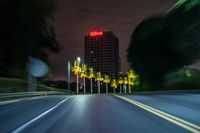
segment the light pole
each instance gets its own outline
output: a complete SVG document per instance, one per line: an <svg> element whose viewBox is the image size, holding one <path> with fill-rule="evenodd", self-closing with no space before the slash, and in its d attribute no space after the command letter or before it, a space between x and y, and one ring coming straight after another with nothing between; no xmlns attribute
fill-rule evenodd
<svg viewBox="0 0 200 133"><path fill-rule="evenodd" d="M68 60L68 94L70 91L70 82L71 78L70 80L71 76L70 78L71 74L70 76L71 70L70 60L69 62Z"/></svg>

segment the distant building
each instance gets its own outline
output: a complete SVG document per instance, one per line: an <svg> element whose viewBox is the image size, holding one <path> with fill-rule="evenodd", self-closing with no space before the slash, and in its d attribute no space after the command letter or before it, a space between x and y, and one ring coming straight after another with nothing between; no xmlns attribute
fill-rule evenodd
<svg viewBox="0 0 200 133"><path fill-rule="evenodd" d="M108 74L112 76L112 77L116 77L119 73L121 68L120 67L119 45L119 41L117 37L110 31L92 31L86 36L85 37L85 43L84 50L85 56L85 62L89 67L93 67L95 71L103 72L101 73L103 74Z"/></svg>

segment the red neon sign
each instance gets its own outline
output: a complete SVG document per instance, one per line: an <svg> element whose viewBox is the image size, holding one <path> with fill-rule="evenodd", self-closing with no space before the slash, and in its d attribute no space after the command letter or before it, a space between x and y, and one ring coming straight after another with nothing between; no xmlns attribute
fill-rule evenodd
<svg viewBox="0 0 200 133"><path fill-rule="evenodd" d="M88 34L91 36L99 36L103 35L103 32L101 31L97 32L99 31L93 31Z"/></svg>

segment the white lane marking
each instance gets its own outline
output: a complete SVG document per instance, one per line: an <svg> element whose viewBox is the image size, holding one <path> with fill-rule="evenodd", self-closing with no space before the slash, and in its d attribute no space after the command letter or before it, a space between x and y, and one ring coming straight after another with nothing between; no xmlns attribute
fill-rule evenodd
<svg viewBox="0 0 200 133"><path fill-rule="evenodd" d="M22 125L13 131L11 132L14 133L18 133L22 131L27 127L33 123L47 114L55 109L63 103L71 98L70 96L69 98L65 99L58 103L54 106L41 114L27 122Z"/></svg>
<svg viewBox="0 0 200 133"><path fill-rule="evenodd" d="M30 97L17 99L4 101L0 101L0 105L6 105L7 104L14 103L26 100L30 100L39 99L45 98L48 96L38 96L34 97Z"/></svg>
<svg viewBox="0 0 200 133"><path fill-rule="evenodd" d="M147 105L141 103L129 98L123 96L115 95L113 95L128 102L139 107L156 115L173 123L177 125L182 127L182 128L186 129L191 132L198 133L200 133L200 126L194 124L186 121L177 117L174 116L166 113L157 109L151 107Z"/></svg>

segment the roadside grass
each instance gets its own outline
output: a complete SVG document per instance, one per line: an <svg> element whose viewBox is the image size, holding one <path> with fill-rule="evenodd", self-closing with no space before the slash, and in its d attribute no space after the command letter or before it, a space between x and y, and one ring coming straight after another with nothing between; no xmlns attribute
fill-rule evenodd
<svg viewBox="0 0 200 133"><path fill-rule="evenodd" d="M9 93L22 92L26 92L28 91L27 88L28 85L26 80L19 79L13 78L8 78L0 77L0 93ZM39 83L38 84L37 91L49 91L62 92L66 92L64 93L68 92L66 90L52 87L49 87L43 84Z"/></svg>

